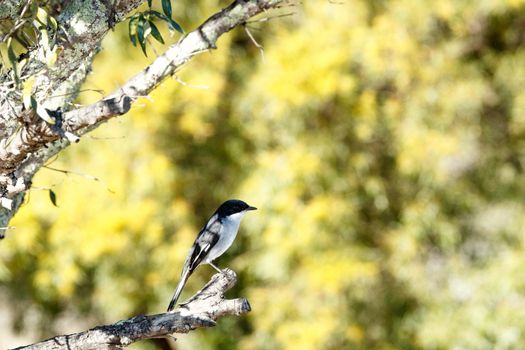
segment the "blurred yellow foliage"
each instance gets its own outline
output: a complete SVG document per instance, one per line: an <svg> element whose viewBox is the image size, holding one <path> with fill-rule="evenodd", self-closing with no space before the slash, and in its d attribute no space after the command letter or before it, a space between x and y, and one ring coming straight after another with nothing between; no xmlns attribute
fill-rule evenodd
<svg viewBox="0 0 525 350"><path fill-rule="evenodd" d="M525 1L374 1L354 0L342 2L310 1L293 8L295 15L248 25L250 31L264 46L264 59L242 29L220 40L217 51L200 55L147 98L141 98L129 115L110 121L59 156L36 176L29 200L13 222L16 227L1 244L0 281L24 308L39 310L46 336L54 335L45 318L58 319L64 309L108 323L140 313L163 312L178 279L184 259L198 231L221 201L240 197L260 209L245 218L235 245L216 264L234 268L240 275L239 285L229 294L249 297L253 310L246 318L220 320L216 329L189 334L177 348L278 349L514 349L524 348L525 226L525 147L524 41ZM150 61L128 43L124 26L108 37L85 86L110 92ZM214 1L173 3L181 22L196 24L221 5ZM214 271L206 266L198 268L182 296L194 293ZM90 103L101 96L83 93L79 102ZM58 195L58 209L49 202L49 187ZM69 170L68 175L50 168Z"/></svg>

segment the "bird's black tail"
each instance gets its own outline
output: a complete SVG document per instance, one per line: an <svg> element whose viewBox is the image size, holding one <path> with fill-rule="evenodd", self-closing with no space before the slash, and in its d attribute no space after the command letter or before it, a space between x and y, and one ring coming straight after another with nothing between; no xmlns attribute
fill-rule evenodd
<svg viewBox="0 0 525 350"><path fill-rule="evenodd" d="M175 307L178 299L185 285L187 280L189 277L191 273L192 272L188 269L188 270L184 271L178 284L175 292L172 298L168 307L167 312L171 312Z"/></svg>

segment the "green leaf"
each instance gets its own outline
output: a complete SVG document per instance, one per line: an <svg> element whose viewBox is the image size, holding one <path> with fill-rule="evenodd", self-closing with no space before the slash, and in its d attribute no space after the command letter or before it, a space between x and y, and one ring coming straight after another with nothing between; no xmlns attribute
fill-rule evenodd
<svg viewBox="0 0 525 350"><path fill-rule="evenodd" d="M145 23L147 23L144 18L143 16L140 16L138 20L137 27L137 35L138 41L145 56L147 56L146 48L145 35Z"/></svg>
<svg viewBox="0 0 525 350"><path fill-rule="evenodd" d="M151 33L151 27L149 22L146 18L144 21L144 38L147 39L147 38Z"/></svg>
<svg viewBox="0 0 525 350"><path fill-rule="evenodd" d="M48 51L51 49L50 46L49 34L47 28L43 26L39 28L39 30L41 37L41 41L45 50Z"/></svg>
<svg viewBox="0 0 525 350"><path fill-rule="evenodd" d="M129 21L128 30L131 43L132 41L133 46L136 46L137 42L137 25L138 17L132 17Z"/></svg>
<svg viewBox="0 0 525 350"><path fill-rule="evenodd" d="M158 41L163 44L165 44L165 43L158 28L156 26L152 21L149 21L149 23L151 30L151 35Z"/></svg>
<svg viewBox="0 0 525 350"><path fill-rule="evenodd" d="M27 59L25 58L23 59L19 59L17 63L15 68L15 72L14 72L18 78L20 78L22 70L26 64L27 63Z"/></svg>
<svg viewBox="0 0 525 350"><path fill-rule="evenodd" d="M55 31L57 30L58 26L57 22L55 18L51 16L48 17L49 20L49 24L53 29Z"/></svg>
<svg viewBox="0 0 525 350"><path fill-rule="evenodd" d="M178 31L179 33L184 34L184 31L180 25L172 19L170 17L168 24L170 28L170 29Z"/></svg>
<svg viewBox="0 0 525 350"><path fill-rule="evenodd" d="M175 30L180 33L184 35L184 29L176 22L171 18L166 16L159 12L151 10L152 11L148 11L148 13L166 22L171 30Z"/></svg>
<svg viewBox="0 0 525 350"><path fill-rule="evenodd" d="M170 18L156 11L152 10L148 12L148 13L155 16L164 21L167 22L170 30L175 30L181 33L182 34L184 34L184 30L182 28L177 22Z"/></svg>
<svg viewBox="0 0 525 350"><path fill-rule="evenodd" d="M57 198L55 192L53 190L49 189L49 197L52 204L56 207L58 207L57 204Z"/></svg>
<svg viewBox="0 0 525 350"><path fill-rule="evenodd" d="M148 0L147 3L148 1L148 5L151 9L152 4L152 0Z"/></svg>
<svg viewBox="0 0 525 350"><path fill-rule="evenodd" d="M22 90L23 96L23 104L25 108L26 109L30 109L32 106L32 99L34 99L32 95L32 91L35 80L35 76L32 76L26 80L23 84L23 92Z"/></svg>
<svg viewBox="0 0 525 350"><path fill-rule="evenodd" d="M12 38L10 37L7 42L8 53L8 57L11 64L14 69L16 66L17 61L17 57L12 47Z"/></svg>
<svg viewBox="0 0 525 350"><path fill-rule="evenodd" d="M7 42L8 59L13 69L14 78L18 88L20 85L20 78L19 73L17 67L18 59L12 47L12 38L10 37Z"/></svg>
<svg viewBox="0 0 525 350"><path fill-rule="evenodd" d="M154 10L147 11L147 14L155 16L158 18L164 21L168 22L168 18L164 15L159 12Z"/></svg>
<svg viewBox="0 0 525 350"><path fill-rule="evenodd" d="M48 13L43 8L39 7L38 6L36 17L38 21L42 24L47 26L48 22Z"/></svg>
<svg viewBox="0 0 525 350"><path fill-rule="evenodd" d="M171 0L162 0L162 4L163 12L165 13L167 17L171 19L172 15L172 11Z"/></svg>
<svg viewBox="0 0 525 350"><path fill-rule="evenodd" d="M55 47L47 56L47 58L46 63L49 68L53 67L56 62L58 58L59 50L58 51Z"/></svg>
<svg viewBox="0 0 525 350"><path fill-rule="evenodd" d="M31 6L31 10L32 18L35 18L36 15L38 10L38 4L34 1L33 1L30 6Z"/></svg>
<svg viewBox="0 0 525 350"><path fill-rule="evenodd" d="M30 96L30 102L31 108L35 111L37 110L38 106L38 104L36 100L33 96Z"/></svg>

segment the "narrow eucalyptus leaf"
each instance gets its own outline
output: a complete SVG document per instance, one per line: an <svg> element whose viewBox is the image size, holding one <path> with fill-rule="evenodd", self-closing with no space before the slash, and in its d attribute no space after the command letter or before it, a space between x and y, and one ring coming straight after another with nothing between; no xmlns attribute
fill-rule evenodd
<svg viewBox="0 0 525 350"><path fill-rule="evenodd" d="M149 11L149 14L152 15L153 15L165 21L167 21L167 17L159 12L154 10Z"/></svg>
<svg viewBox="0 0 525 350"><path fill-rule="evenodd" d="M31 95L30 98L30 105L31 107L35 112L38 108L38 104L35 98Z"/></svg>
<svg viewBox="0 0 525 350"><path fill-rule="evenodd" d="M170 28L179 32L182 34L184 34L184 30L182 28L177 22L170 18L169 20L169 24Z"/></svg>
<svg viewBox="0 0 525 350"><path fill-rule="evenodd" d="M145 56L147 56L146 48L145 35L145 20L141 15L138 20L137 27L137 35L138 41Z"/></svg>
<svg viewBox="0 0 525 350"><path fill-rule="evenodd" d="M137 40L137 22L138 18L136 17L134 17L129 20L128 28L128 32L130 39L130 40L134 46L136 46Z"/></svg>
<svg viewBox="0 0 525 350"><path fill-rule="evenodd" d="M32 106L31 99L33 99L32 95L32 91L35 80L35 76L32 76L26 80L23 84L23 88L22 92L23 102L25 109L30 109Z"/></svg>
<svg viewBox="0 0 525 350"><path fill-rule="evenodd" d="M10 37L7 42L8 54L9 61L10 61L13 67L16 65L17 61L17 57L12 47L12 41Z"/></svg>
<svg viewBox="0 0 525 350"><path fill-rule="evenodd" d="M49 23L52 28L56 31L58 27L58 26L57 22L55 18L51 16L49 16Z"/></svg>
<svg viewBox="0 0 525 350"><path fill-rule="evenodd" d="M36 15L38 10L38 4L34 0L31 4L31 10L32 18L35 18Z"/></svg>
<svg viewBox="0 0 525 350"><path fill-rule="evenodd" d="M165 44L165 43L159 30L155 24L151 21L149 21L149 23L151 30L151 35L158 41L163 44Z"/></svg>
<svg viewBox="0 0 525 350"><path fill-rule="evenodd" d="M52 204L56 207L58 207L57 204L57 199L56 195L54 191L50 189L49 192L49 197Z"/></svg>
<svg viewBox="0 0 525 350"><path fill-rule="evenodd" d="M162 0L162 5L163 11L167 17L171 19L172 15L172 11L171 0Z"/></svg>
<svg viewBox="0 0 525 350"><path fill-rule="evenodd" d="M39 7L38 6L36 17L39 22L44 25L47 25L48 23L48 13L43 8Z"/></svg>
<svg viewBox="0 0 525 350"><path fill-rule="evenodd" d="M17 67L17 57L12 47L12 38L9 38L7 42L8 59L13 69L14 78L17 85L18 88L20 84L20 78L19 73Z"/></svg>

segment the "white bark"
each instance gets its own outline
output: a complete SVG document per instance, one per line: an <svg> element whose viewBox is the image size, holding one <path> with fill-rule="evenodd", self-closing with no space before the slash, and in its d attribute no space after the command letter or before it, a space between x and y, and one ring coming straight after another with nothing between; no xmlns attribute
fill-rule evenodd
<svg viewBox="0 0 525 350"><path fill-rule="evenodd" d="M197 328L214 326L217 319L227 315L239 315L251 311L250 305L246 299L223 299L223 293L235 285L237 278L235 272L226 268L221 274L215 274L208 283L182 306L177 309L172 313L165 313L145 316L141 315L109 325L99 326L89 330L73 334L57 336L41 342L17 348L13 350L70 350L120 349L140 340L168 337L175 333L186 333Z"/></svg>

